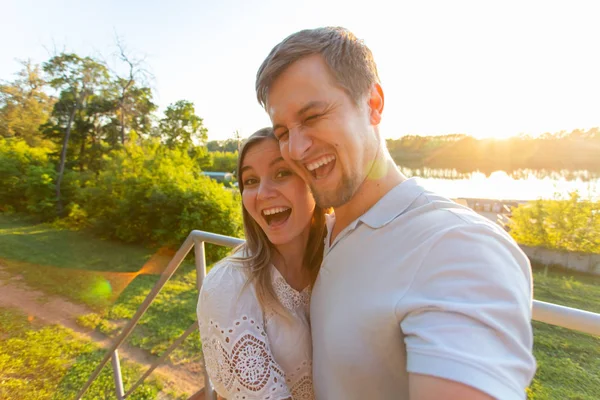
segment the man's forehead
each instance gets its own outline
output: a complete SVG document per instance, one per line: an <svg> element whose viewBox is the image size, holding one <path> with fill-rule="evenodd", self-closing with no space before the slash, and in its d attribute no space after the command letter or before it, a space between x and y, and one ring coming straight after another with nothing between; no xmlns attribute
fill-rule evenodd
<svg viewBox="0 0 600 400"><path fill-rule="evenodd" d="M322 96L324 91L328 89L332 82L330 74L320 55L311 55L296 61L289 66L274 80L272 85L267 94L267 112L271 117L291 112L296 113L312 101L318 101Z"/></svg>

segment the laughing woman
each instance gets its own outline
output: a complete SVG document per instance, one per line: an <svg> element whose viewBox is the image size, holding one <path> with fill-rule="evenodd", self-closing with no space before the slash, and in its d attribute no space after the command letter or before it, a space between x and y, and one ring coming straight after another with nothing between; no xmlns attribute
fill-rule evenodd
<svg viewBox="0 0 600 400"><path fill-rule="evenodd" d="M325 227L324 211L316 206L309 189L301 178L293 173L281 156L277 142L270 127L252 134L241 149L238 162L237 174L243 207L243 219L246 241L233 254L216 265L205 278L200 294L197 312L207 371L217 393L227 399L266 400L299 399L313 399L312 372L312 352L309 319L310 288L316 277L322 258Z"/></svg>

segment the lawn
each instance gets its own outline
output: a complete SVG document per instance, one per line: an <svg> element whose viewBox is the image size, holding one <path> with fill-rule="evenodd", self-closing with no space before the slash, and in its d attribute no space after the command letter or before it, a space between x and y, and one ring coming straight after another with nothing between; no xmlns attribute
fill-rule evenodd
<svg viewBox="0 0 600 400"><path fill-rule="evenodd" d="M538 365L538 370L534 381L530 388L530 399L543 400L565 399L580 400L597 400L600 392L600 338L534 321L534 352ZM585 275L563 270L551 270L546 273L543 268L535 268L534 273L534 297L539 300L600 313L600 277Z"/></svg>
<svg viewBox="0 0 600 400"><path fill-rule="evenodd" d="M92 343L76 338L70 330L54 325L45 325L29 320L27 316L13 310L0 308L0 399L39 400L61 400L74 398L87 380L104 355L104 351L100 349ZM111 368L105 368L83 397L87 400L96 400L115 398L115 390ZM148 380L128 398L140 400L156 399L162 388L157 380ZM123 379L125 387L132 385L141 374L139 368L135 365L125 362L121 366Z"/></svg>
<svg viewBox="0 0 600 400"><path fill-rule="evenodd" d="M8 218L0 215L0 263L8 265L10 271L19 271L28 283L88 304L98 306L98 312L80 319L80 324L114 335L125 320L130 319L159 277L155 274L161 271L168 259L168 253L102 240L86 233L68 231L47 225L37 225L18 218ZM529 398L539 400L549 399L596 400L600 391L600 338L540 323L534 323L534 351L538 364L538 371L529 391ZM159 354L194 321L197 296L194 267L190 263L183 265L161 292L129 339L130 344ZM600 313L600 278L566 271L534 268L534 295L536 299ZM201 350L197 333L190 336L173 357L175 362L198 361ZM87 274L109 281L112 291L108 292L105 287L87 292L99 286ZM87 277L80 286L71 284L78 274ZM115 266L116 277L107 276L108 266ZM45 250L32 253L28 249L39 246ZM64 289L64 279L68 279L70 288ZM57 274L63 278L53 278ZM43 237L41 244L36 242ZM96 269L99 264L103 269Z"/></svg>

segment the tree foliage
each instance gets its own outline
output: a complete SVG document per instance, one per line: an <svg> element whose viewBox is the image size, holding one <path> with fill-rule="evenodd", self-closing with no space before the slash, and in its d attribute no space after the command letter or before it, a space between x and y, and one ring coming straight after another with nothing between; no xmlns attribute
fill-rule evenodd
<svg viewBox="0 0 600 400"><path fill-rule="evenodd" d="M170 104L160 121L154 114L156 110L151 89L139 64L120 47L119 60L127 66L125 74L116 74L104 61L71 53L63 53L53 56L40 67L26 62L16 80L0 84L0 212L21 212L37 216L40 220L52 220L58 217L69 226L92 229L102 236L128 242L178 246L191 230L200 229L236 236L241 235L241 214L237 192L226 188L203 175L202 170L214 170L214 162L218 169L231 170L237 155L228 153L211 154L206 147L207 131L191 102L183 100ZM221 254L227 250L220 250L212 255Z"/></svg>
<svg viewBox="0 0 600 400"><path fill-rule="evenodd" d="M237 166L238 152L228 152L216 151L214 152L210 152L211 160L212 161L210 166L206 168L207 171L230 172L232 173L235 172Z"/></svg>
<svg viewBox="0 0 600 400"><path fill-rule="evenodd" d="M39 127L45 123L50 116L54 100L44 91L46 84L39 66L27 61L22 63L23 69L17 73L18 78L13 81L0 84L0 137L15 137L24 139L31 146L42 145L43 139L39 133Z"/></svg>
<svg viewBox="0 0 600 400"><path fill-rule="evenodd" d="M185 100L180 100L173 104L169 105L164 113L166 115L159 121L159 127L160 135L165 145L171 149L178 148L189 149L195 145L200 144L204 144L207 140L207 130L203 125L203 119L196 115L193 103Z"/></svg>

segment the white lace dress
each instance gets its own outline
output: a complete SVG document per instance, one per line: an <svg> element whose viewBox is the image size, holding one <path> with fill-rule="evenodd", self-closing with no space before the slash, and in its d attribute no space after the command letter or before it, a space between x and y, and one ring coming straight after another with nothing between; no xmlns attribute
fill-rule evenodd
<svg viewBox="0 0 600 400"><path fill-rule="evenodd" d="M288 320L272 312L263 313L256 297L254 285L245 285L247 278L241 266L234 261L226 259L215 266L206 277L200 292L197 313L206 369L217 393L230 400L279 400L291 398L305 400L314 400L312 377L312 349L309 320L309 289L299 292L289 286L278 270L271 265L273 285L278 298L292 317Z"/></svg>

